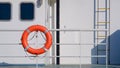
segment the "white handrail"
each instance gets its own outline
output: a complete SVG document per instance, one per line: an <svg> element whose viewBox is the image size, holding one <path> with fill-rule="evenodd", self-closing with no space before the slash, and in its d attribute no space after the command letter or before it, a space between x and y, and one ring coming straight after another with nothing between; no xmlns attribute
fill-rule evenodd
<svg viewBox="0 0 120 68"><path fill-rule="evenodd" d="M51 45L77 45L78 46L79 45L81 46L84 45L82 46L87 45L96 45L93 43L54 43ZM14 46L18 45L22 45L22 43L0 43L0 47L2 45L16 45ZM98 45L106 45L106 43L98 43L100 44L95 44ZM34 45L36 43L29 43L29 45ZM43 45L45 43L39 43L39 45Z"/></svg>
<svg viewBox="0 0 120 68"><path fill-rule="evenodd" d="M97 57L107 57L105 55L101 55L97 56L98 55L93 55L91 56L45 56L45 58L51 58L56 57L69 58L67 57L72 58L78 58L83 57L84 58ZM19 58L32 57L42 57L40 56L0 56L0 58Z"/></svg>
<svg viewBox="0 0 120 68"><path fill-rule="evenodd" d="M89 31L87 32L96 31L108 31L108 29L48 29L51 31ZM9 29L0 29L0 31L14 31L15 32L19 31L23 31L25 30L17 29L13 29L15 30Z"/></svg>

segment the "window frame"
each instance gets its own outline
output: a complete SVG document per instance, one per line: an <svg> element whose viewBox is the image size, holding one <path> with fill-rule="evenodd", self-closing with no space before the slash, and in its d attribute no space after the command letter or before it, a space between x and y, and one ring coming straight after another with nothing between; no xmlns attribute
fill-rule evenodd
<svg viewBox="0 0 120 68"><path fill-rule="evenodd" d="M19 14L20 20L24 21L28 21L36 19L35 18L35 4L32 2L21 2L19 6L20 6L20 11L19 12L20 16ZM24 18L26 19L22 18L22 4L32 4L33 5L33 9L32 13L33 11L32 18Z"/></svg>
<svg viewBox="0 0 120 68"><path fill-rule="evenodd" d="M12 4L9 2L0 2L0 4L9 5L9 15L8 13L9 16L5 18L0 18L0 21L10 21L12 18ZM3 15L4 15L4 14L3 13Z"/></svg>

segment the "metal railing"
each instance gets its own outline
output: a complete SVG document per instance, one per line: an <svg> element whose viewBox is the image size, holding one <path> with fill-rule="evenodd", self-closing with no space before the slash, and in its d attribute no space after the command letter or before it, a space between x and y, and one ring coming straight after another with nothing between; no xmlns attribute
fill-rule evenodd
<svg viewBox="0 0 120 68"><path fill-rule="evenodd" d="M80 37L81 39L81 33L84 32L88 32L101 31L108 31L106 32L110 31L106 29L102 30L98 29L88 29L84 30L76 29L50 29L51 32L57 32L55 31L66 32L78 32L79 34L79 39ZM81 58L91 58L102 57L106 58L106 61L108 59L108 55L98 55L84 56L81 55L81 51L80 50L80 55L78 56L43 56L46 58L54 58L58 57L63 58L69 58L67 57L72 58L80 58L80 67L81 65L81 61L82 63ZM96 44L97 46L97 43L82 43L80 42L82 39L79 40L79 43L54 43L51 45L65 45L70 46L71 45L80 46L80 49L82 45L83 46L87 45L85 46L90 45L95 45ZM0 56L0 58L20 58L33 57L37 57L35 56ZM25 30L19 30L15 29L17 30L4 29L0 29L0 32L22 32ZM5 45L23 45L20 43L0 43L0 46ZM107 51L108 49L107 50L108 42L104 43L100 43L99 45L106 45L106 53L109 52ZM38 58L42 56L37 56ZM43 43L38 43L41 44L45 44ZM35 43L31 43L29 44L33 44ZM109 34L106 35L109 36Z"/></svg>

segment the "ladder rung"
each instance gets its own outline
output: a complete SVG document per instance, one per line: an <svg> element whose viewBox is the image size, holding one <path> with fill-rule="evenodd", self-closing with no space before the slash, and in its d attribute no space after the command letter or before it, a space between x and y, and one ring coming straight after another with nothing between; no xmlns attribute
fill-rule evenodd
<svg viewBox="0 0 120 68"><path fill-rule="evenodd" d="M100 10L109 10L111 8L97 8Z"/></svg>
<svg viewBox="0 0 120 68"><path fill-rule="evenodd" d="M102 24L111 23L109 22L98 22L96 23Z"/></svg>
<svg viewBox="0 0 120 68"><path fill-rule="evenodd" d="M99 44L95 44L98 45L106 45L106 43L97 43Z"/></svg>
<svg viewBox="0 0 120 68"><path fill-rule="evenodd" d="M107 26L104 24L98 24L95 26Z"/></svg>
<svg viewBox="0 0 120 68"><path fill-rule="evenodd" d="M93 55L95 56L91 56L94 57L106 57L106 55Z"/></svg>
<svg viewBox="0 0 120 68"><path fill-rule="evenodd" d="M107 37L100 37L99 35L98 39L105 39Z"/></svg>
<svg viewBox="0 0 120 68"><path fill-rule="evenodd" d="M103 35L104 36L100 35L102 36L99 35L98 37L103 38L107 37Z"/></svg>
<svg viewBox="0 0 120 68"><path fill-rule="evenodd" d="M98 39L106 39L102 37L98 37L100 38L95 38Z"/></svg>
<svg viewBox="0 0 120 68"><path fill-rule="evenodd" d="M107 12L105 11L95 11L98 12Z"/></svg>
<svg viewBox="0 0 120 68"><path fill-rule="evenodd" d="M107 51L104 49L99 49L96 51Z"/></svg>

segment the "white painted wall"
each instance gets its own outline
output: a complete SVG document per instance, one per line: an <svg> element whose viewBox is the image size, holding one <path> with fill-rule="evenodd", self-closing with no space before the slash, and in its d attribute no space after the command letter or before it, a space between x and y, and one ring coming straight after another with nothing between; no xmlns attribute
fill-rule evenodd
<svg viewBox="0 0 120 68"><path fill-rule="evenodd" d="M70 29L93 29L93 7L94 3L93 5L94 2L89 0L62 0L60 1L61 3L60 9L61 11L60 24L61 28ZM82 43L80 44L85 43L93 43L93 32L86 32L88 33L84 32L80 33L80 38L79 36L79 32L61 32L61 43ZM78 46L74 45L61 45L61 50L60 52L62 53L59 53L63 56L80 56L80 52L81 50L81 55L84 56L91 56L91 48L93 48L93 45L84 45L84 46L82 45L80 49L80 46L76 45ZM81 60L81 63L86 64L90 64L91 62L91 58L81 58L83 59L77 58L73 58L75 57L71 58L70 57L68 58L61 58L61 63L64 64L79 64Z"/></svg>
<svg viewBox="0 0 120 68"><path fill-rule="evenodd" d="M93 29L93 14L94 8L93 10L94 4L94 0L60 0L60 11L61 9L60 18L60 28L63 29ZM35 5L36 7L36 1L34 0L0 0L0 2L10 2L12 5L12 19L9 21L0 21L0 29L9 29L13 30L16 29L20 29L24 30L25 29L29 26L35 24L40 24L44 25L45 23L45 3L39 8L35 7L35 19L32 21L21 21L19 18L19 7L20 3L25 1L26 2L33 2ZM80 33L80 38L78 32L61 32L60 35L60 42L63 43L93 43L93 34L92 32L88 32ZM80 56L80 50L82 56L91 56L91 50L93 47L93 45L88 45L90 46L85 45L80 47L81 46L71 45L61 45L60 47L61 47L60 52L61 56ZM1 46L0 47L0 56L24 56L26 55L22 46L20 45L15 45L11 46L7 45L8 46L3 45ZM119 20L119 16L120 18L119 11L119 3L120 1L116 0L111 0L111 34L118 29L119 29L119 24L118 26ZM19 43L22 41L20 41L22 33L23 32L0 32L0 43ZM61 64L79 64L80 62L83 64L90 64L91 62L91 58L61 58L60 61ZM0 62L15 63L22 63L20 64L27 63L25 64L32 63L36 63L36 60L31 60L28 58L0 58ZM45 60L47 59L39 59L39 63L46 63L50 62Z"/></svg>
<svg viewBox="0 0 120 68"><path fill-rule="evenodd" d="M28 27L34 24L38 24L45 25L45 1L43 4L40 8L37 8L36 5L36 1L34 0L0 0L0 2L10 2L12 6L12 17L10 21L0 21L0 29L6 29L4 30L8 29L12 30L16 29L20 30L24 30ZM31 21L21 21L20 18L20 4L23 2L31 2L35 4L35 19ZM22 45L2 45L0 48L0 56L26 56L26 55L22 46ZM2 43L5 44L4 43L8 44L11 43L9 44L16 43L21 43L21 37L23 32L19 31L21 32L0 32L0 39L1 37L0 41L1 45ZM36 63L36 60L30 60L30 59L26 57L27 58L0 58L0 62L14 63L18 64L19 63L23 64L24 63L28 64L31 63L31 64ZM37 62L41 63L46 63L45 60L46 59L39 59L41 60Z"/></svg>

